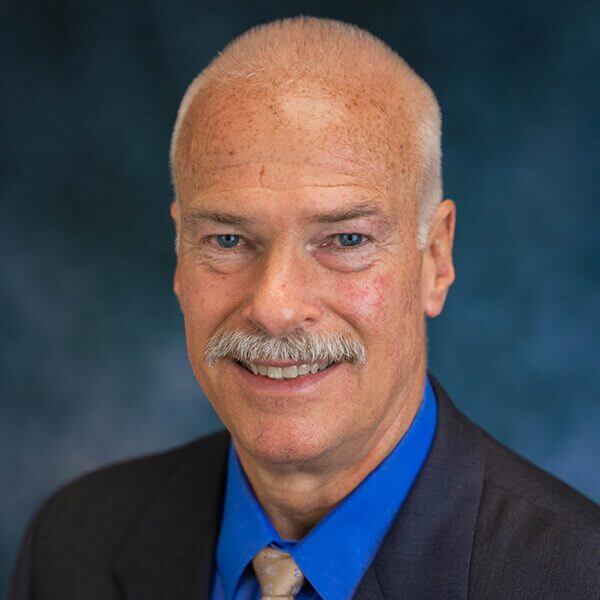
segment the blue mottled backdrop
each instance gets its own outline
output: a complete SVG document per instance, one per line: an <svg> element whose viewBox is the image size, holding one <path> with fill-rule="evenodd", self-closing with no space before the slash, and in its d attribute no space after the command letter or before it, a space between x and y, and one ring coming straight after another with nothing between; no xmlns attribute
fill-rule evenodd
<svg viewBox="0 0 600 600"><path fill-rule="evenodd" d="M233 37L253 25L282 16L310 14L351 21L378 35L408 60L436 91L444 114L444 172L446 195L457 201L456 280L443 315L430 322L430 367L465 412L510 446L596 500L600 500L599 308L600 204L598 193L600 7L592 2L477 1L333 2L116 2L62 1L0 3L0 181L1 297L0 362L2 385L0 428L0 594L6 583L21 533L35 506L60 483L100 464L172 446L219 427L218 420L199 391L187 361L182 322L171 287L174 259L168 207L171 197L167 160L169 137L179 99L189 81Z"/></svg>

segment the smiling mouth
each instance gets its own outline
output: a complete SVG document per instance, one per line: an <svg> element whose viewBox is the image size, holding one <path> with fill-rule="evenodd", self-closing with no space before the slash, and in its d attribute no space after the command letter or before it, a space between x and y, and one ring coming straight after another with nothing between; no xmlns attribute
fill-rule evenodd
<svg viewBox="0 0 600 600"><path fill-rule="evenodd" d="M313 374L326 369L337 363L333 362L307 363L282 367L262 365L262 364L244 362L236 359L235 362L247 370L255 375L262 376L272 379L293 379Z"/></svg>

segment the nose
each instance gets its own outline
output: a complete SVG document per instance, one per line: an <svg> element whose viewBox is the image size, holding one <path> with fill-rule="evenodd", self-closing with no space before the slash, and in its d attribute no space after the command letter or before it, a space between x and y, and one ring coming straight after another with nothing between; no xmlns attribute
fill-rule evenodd
<svg viewBox="0 0 600 600"><path fill-rule="evenodd" d="M242 309L242 319L272 336L279 336L318 321L321 317L321 311L315 298L315 282L308 259L291 246L270 251L257 268L256 281L252 288L251 297Z"/></svg>

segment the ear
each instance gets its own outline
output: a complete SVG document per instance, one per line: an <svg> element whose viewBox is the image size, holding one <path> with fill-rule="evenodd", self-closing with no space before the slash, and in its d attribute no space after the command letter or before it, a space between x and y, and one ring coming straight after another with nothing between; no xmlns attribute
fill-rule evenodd
<svg viewBox="0 0 600 600"><path fill-rule="evenodd" d="M170 213L174 223L175 235L175 251L178 256L178 250L180 235L180 208L179 203L175 200L173 200L170 206ZM178 259L174 274L173 286L174 292L178 299L180 290L179 285L179 259Z"/></svg>
<svg viewBox="0 0 600 600"><path fill-rule="evenodd" d="M449 288L455 280L455 275L452 254L456 216L456 206L452 200L446 199L438 205L432 219L428 237L427 245L424 250L423 265L423 305L425 314L429 317L436 317L442 312Z"/></svg>

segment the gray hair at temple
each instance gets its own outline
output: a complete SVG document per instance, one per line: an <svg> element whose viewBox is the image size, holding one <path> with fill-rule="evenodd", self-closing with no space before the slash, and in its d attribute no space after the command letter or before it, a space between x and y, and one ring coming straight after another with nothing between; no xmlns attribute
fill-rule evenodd
<svg viewBox="0 0 600 600"><path fill-rule="evenodd" d="M331 82L342 79L345 73L383 74L394 81L396 89L389 90L409 99L404 108L404 117L409 124L412 143L416 150L407 170L411 175L411 190L414 194L418 212L417 247L422 250L426 245L431 219L442 198L441 135L441 112L435 95L431 89L396 52L375 36L357 26L335 20L300 16L275 21L254 27L233 40L224 49L189 85L180 104L172 134L170 149L170 164L172 180L176 188L176 167L178 163L178 143L179 133L189 108L197 92L208 83L223 85L242 78L261 84L267 89L275 89L300 80ZM391 150L399 153L403 140L395 140Z"/></svg>

